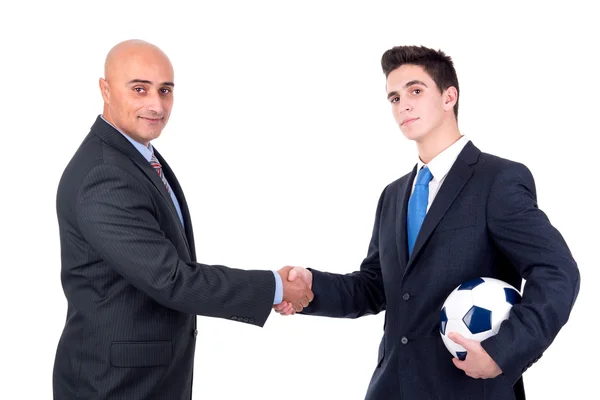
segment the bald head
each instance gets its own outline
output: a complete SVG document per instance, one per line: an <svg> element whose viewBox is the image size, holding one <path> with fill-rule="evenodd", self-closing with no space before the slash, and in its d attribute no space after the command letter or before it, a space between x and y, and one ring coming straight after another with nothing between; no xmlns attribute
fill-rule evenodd
<svg viewBox="0 0 600 400"><path fill-rule="evenodd" d="M172 68L170 61L166 54L158 47L148 42L141 40L133 39L118 43L107 54L104 67L104 73L106 80L110 76L119 72L119 67L125 62L129 61L134 58L146 55L152 55L158 58L161 58Z"/></svg>
<svg viewBox="0 0 600 400"><path fill-rule="evenodd" d="M107 55L104 67L104 78L100 78L100 86L104 102L103 117L121 131L135 140L146 145L152 140L159 136L168 120L173 102L174 74L172 65L169 59L161 49L150 43L140 40L127 40L114 46Z"/></svg>

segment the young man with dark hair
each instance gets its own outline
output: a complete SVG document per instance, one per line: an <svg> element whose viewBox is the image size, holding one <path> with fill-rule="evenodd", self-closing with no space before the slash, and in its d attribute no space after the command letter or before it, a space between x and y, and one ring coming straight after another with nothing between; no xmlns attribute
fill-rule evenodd
<svg viewBox="0 0 600 400"><path fill-rule="evenodd" d="M367 400L410 399L471 399L484 400L525 399L522 375L546 350L568 319L579 290L580 278L578 268L562 236L538 207L534 179L525 165L482 152L459 131L457 122L459 91L457 75L451 59L441 51L415 46L399 46L384 52L381 63L386 77L387 95L395 119L403 134L417 144L418 158L412 171L390 184L383 190L378 204L373 232L367 255L358 271L343 275L296 267L290 271L287 280L304 279L312 288L315 300L301 312L311 315L354 318L386 310L383 338L379 348L378 362L366 396ZM461 283L479 277L494 277L519 288L526 280L521 303L513 306L508 319L501 324L498 334L479 343L456 334L450 338L468 350L465 360L453 359L445 347L439 333L440 309L448 294ZM295 313L285 301L274 308L283 315Z"/></svg>

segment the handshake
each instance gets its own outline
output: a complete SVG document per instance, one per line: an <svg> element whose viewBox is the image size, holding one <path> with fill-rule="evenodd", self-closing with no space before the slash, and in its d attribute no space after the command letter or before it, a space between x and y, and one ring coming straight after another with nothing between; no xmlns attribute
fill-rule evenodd
<svg viewBox="0 0 600 400"><path fill-rule="evenodd" d="M300 267L295 267L287 266L277 271L281 277L283 285L283 302L273 306L275 311L282 315L292 315L303 310L313 300L314 296L312 290L312 273L307 269Z"/></svg>

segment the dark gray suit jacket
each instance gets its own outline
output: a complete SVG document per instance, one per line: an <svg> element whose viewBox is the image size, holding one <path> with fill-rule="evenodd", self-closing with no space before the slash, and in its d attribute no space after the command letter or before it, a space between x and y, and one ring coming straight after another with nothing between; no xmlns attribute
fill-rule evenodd
<svg viewBox="0 0 600 400"><path fill-rule="evenodd" d="M416 241L413 253L408 258L406 224L407 206L416 169L386 187L379 200L371 243L359 271L345 275L313 271L314 301L302 312L313 315L353 318L386 310L383 338L380 345L377 364L366 396L367 400L410 399L478 400L525 399L521 374L538 359L567 321L579 290L580 273L564 240L537 205L534 178L524 165L482 153L470 141L459 155L430 207ZM482 342L483 347L503 370L503 374L494 379L474 380L454 366L439 334L440 309L448 294L461 283L477 277L495 277L520 288L522 278L526 280L523 301L512 308L508 321L503 323L497 335Z"/></svg>
<svg viewBox="0 0 600 400"><path fill-rule="evenodd" d="M276 281L271 271L247 271L197 263L191 221L185 197L172 170L156 150L167 179L180 204L185 224L184 231L172 201L161 179L145 158L115 129L99 117L63 173L58 189L57 210L60 233L62 266L61 278L68 304L67 319L56 353L53 377L54 399L146 399L190 399L191 393L196 331L196 315L223 318L263 326L272 309Z"/></svg>

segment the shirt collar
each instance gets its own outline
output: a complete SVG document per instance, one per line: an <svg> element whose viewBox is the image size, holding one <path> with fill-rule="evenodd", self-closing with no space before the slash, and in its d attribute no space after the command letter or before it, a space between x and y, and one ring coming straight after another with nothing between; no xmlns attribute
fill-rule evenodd
<svg viewBox="0 0 600 400"><path fill-rule="evenodd" d="M447 175L458 156L465 146L470 140L464 135L459 139L431 160L428 164L424 164L419 157L417 164L417 172L425 165L427 166L432 174L434 180L439 182Z"/></svg>

